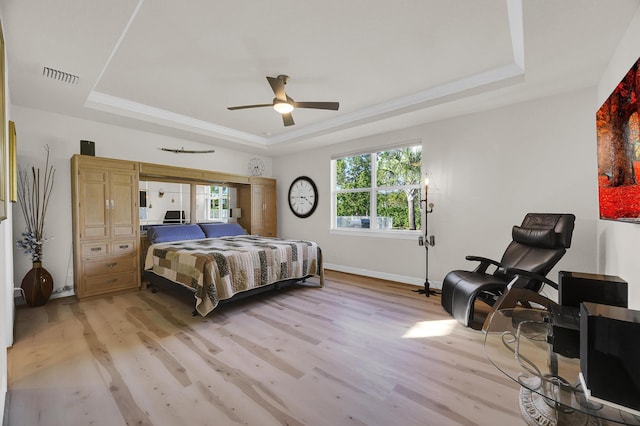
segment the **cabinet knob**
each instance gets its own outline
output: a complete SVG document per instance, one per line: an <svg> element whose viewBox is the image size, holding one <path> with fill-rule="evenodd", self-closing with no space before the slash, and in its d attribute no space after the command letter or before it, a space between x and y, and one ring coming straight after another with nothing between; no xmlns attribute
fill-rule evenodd
<svg viewBox="0 0 640 426"><path fill-rule="evenodd" d="M112 279L111 279L107 281L106 280L106 284L113 284L117 282L119 280L116 278Z"/></svg>
<svg viewBox="0 0 640 426"><path fill-rule="evenodd" d="M108 268L112 268L116 266L117 264L117 262L112 262L114 263L110 263L106 265Z"/></svg>
<svg viewBox="0 0 640 426"><path fill-rule="evenodd" d="M94 247L90 249L92 253L93 252L99 252L103 249L100 247Z"/></svg>

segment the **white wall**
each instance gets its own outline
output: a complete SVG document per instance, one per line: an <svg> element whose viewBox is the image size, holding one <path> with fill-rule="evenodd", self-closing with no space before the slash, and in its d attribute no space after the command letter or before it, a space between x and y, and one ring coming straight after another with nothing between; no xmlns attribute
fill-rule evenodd
<svg viewBox="0 0 640 426"><path fill-rule="evenodd" d="M629 282L629 307L640 311L640 269L638 265L638 254L640 250L640 225L636 224L601 220L598 224L599 271L604 274L617 275ZM597 110L640 56L640 8L636 13L625 35L611 59L598 85L597 96L597 102L593 109L594 118Z"/></svg>
<svg viewBox="0 0 640 426"><path fill-rule="evenodd" d="M332 154L347 153L363 146L374 147L418 138L422 138L424 164L432 174L428 199L436 204L434 212L429 215L429 233L436 235L436 246L429 249L429 279L437 284L449 270L476 266L463 258L472 254L499 259L511 238L511 225L519 224L527 212L571 212L577 217L572 247L549 277L556 280L558 270L596 272L598 266L596 254L597 184L595 139L593 106L595 102L594 89L574 92L466 116L428 124L274 159L274 177L278 179L279 202L278 211L280 236L314 239L322 246L326 262L345 271L355 270L366 275L388 277L411 283L424 282L424 249L414 240L403 240L330 234L330 158ZM286 197L291 180L300 175L307 175L313 178L318 187L320 200L315 214L306 219L298 219L290 212Z"/></svg>
<svg viewBox="0 0 640 426"><path fill-rule="evenodd" d="M0 223L0 327L0 418L3 417L6 392L7 392L7 353L6 348L13 344L13 319L14 315L13 294L14 281L12 241L13 240L12 227L12 208L13 204L7 202L7 219ZM3 93L7 95L6 106L5 104L7 119L12 119L12 109L10 105L10 95L8 89L8 75L7 70L8 66L5 65L5 73ZM3 170L8 170L8 154L3 161L5 161ZM5 182L5 194L8 194L8 182ZM7 140L8 132L5 128L5 140ZM3 13L0 9L0 21Z"/></svg>
<svg viewBox="0 0 640 426"><path fill-rule="evenodd" d="M12 249L11 242L12 238L11 221L10 215L7 220L0 223L0 244L2 248L0 254L0 295L0 317L2 320L0 327L0 419L4 410L5 397L7 389L7 352L6 348L12 344L13 310L13 300L11 295L13 286ZM9 211L12 207L9 203ZM8 190L8 186L4 189Z"/></svg>
<svg viewBox="0 0 640 426"><path fill-rule="evenodd" d="M0 420L4 409L5 397L7 389L7 352L6 348L12 344L13 310L14 309L12 296L13 282L12 251L11 204L8 204L8 218L0 223L0 244L1 248L0 255L0 317L2 321L0 325ZM5 190L8 191L8 182ZM6 161L5 167L9 164Z"/></svg>
<svg viewBox="0 0 640 426"><path fill-rule="evenodd" d="M46 236L54 238L44 244L43 266L52 274L54 281L54 297L73 294L72 236L70 158L80 151L80 140L90 140L96 143L96 156L178 166L246 175L248 160L256 156L263 159L266 165L265 176L270 176L272 162L270 157L263 156L215 147L216 152L212 154L178 154L162 151L158 148L212 149L209 145L133 130L22 107L13 106L12 115L16 125L19 167L44 166L45 151L44 146L49 144L51 160L56 170L55 181L45 227ZM31 267L31 258L14 247L14 265L16 277L23 277ZM24 228L24 220L17 207L13 221L14 231L17 236Z"/></svg>

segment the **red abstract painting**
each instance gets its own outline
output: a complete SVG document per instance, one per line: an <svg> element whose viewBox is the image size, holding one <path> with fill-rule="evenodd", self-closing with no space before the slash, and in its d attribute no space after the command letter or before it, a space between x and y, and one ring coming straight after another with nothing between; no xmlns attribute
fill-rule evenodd
<svg viewBox="0 0 640 426"><path fill-rule="evenodd" d="M640 60L639 58L596 113L598 160L598 180L600 219L606 219L640 223L640 83Z"/></svg>

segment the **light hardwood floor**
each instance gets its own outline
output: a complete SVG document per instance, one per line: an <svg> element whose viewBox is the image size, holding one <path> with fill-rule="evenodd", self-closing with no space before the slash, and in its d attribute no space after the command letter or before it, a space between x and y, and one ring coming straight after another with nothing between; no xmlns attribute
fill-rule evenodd
<svg viewBox="0 0 640 426"><path fill-rule="evenodd" d="M442 310L438 296L428 298L412 291L413 286L327 271L325 288L294 288L257 296L220 307L205 318L191 316L192 305L187 298L165 291L156 293L146 290L78 302L75 298L51 300L45 307L17 309L15 344L9 351L8 425L303 425L523 425L518 406L518 387L495 368L483 355L483 333L461 327ZM419 324L424 332L443 322L453 328L440 336L404 337Z"/></svg>

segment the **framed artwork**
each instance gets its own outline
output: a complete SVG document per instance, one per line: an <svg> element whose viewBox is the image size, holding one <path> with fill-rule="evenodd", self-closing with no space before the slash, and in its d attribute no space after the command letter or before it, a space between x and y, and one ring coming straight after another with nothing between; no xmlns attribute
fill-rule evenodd
<svg viewBox="0 0 640 426"><path fill-rule="evenodd" d="M17 189L18 181L17 158L17 144L15 123L13 121L9 121L8 145L9 159L9 201L13 203L17 202Z"/></svg>
<svg viewBox="0 0 640 426"><path fill-rule="evenodd" d="M7 218L7 195L6 190L8 174L7 166L7 143L5 135L6 124L5 91L5 68L4 59L5 51L4 39L1 24L0 27L0 161L0 222Z"/></svg>
<svg viewBox="0 0 640 426"><path fill-rule="evenodd" d="M601 219L640 223L640 65L640 57L596 113L598 168L599 210Z"/></svg>

